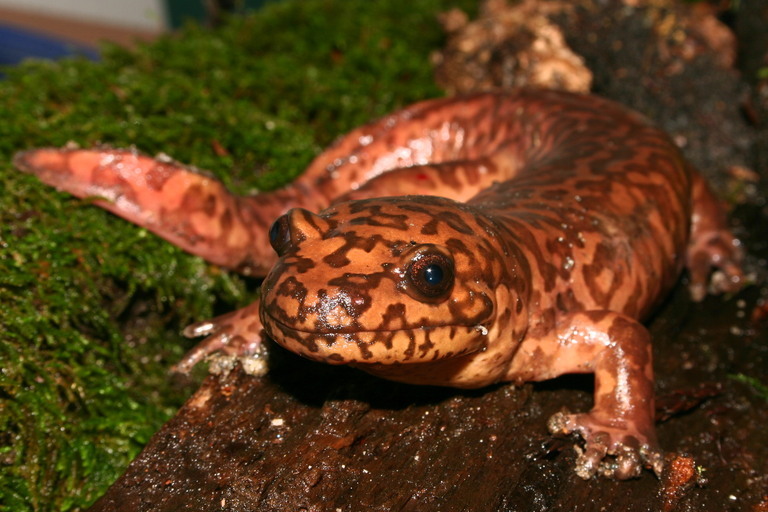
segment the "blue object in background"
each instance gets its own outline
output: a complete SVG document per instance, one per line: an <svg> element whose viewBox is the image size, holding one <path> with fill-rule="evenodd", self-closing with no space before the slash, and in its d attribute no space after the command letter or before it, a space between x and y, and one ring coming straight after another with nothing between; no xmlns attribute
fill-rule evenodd
<svg viewBox="0 0 768 512"><path fill-rule="evenodd" d="M84 45L65 41L40 33L26 30L0 23L0 65L11 65L16 64L27 58L58 59L63 57L79 55L94 60L98 60L100 54L94 48Z"/></svg>

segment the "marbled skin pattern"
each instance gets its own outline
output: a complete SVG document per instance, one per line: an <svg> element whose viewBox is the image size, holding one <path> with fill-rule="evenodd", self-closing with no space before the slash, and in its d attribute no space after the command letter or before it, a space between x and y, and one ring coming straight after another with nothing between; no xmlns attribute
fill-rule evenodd
<svg viewBox="0 0 768 512"><path fill-rule="evenodd" d="M217 181L169 160L155 160L131 151L106 149L39 149L18 154L15 165L76 196L104 196L104 207L213 262L254 275L265 275L261 303L188 328L186 334L209 336L176 367L183 372L213 350L242 355L255 352L263 333L297 354L334 364L348 364L395 381L472 388L502 381L539 381L567 373L595 373L595 406L589 413L556 415L548 422L551 432L578 432L586 441L575 470L585 478L598 474L619 478L636 477L644 465L660 473L664 464L653 426L653 376L649 331L639 322L653 310L687 265L693 299L700 300L709 286L714 292L737 290L741 279L739 243L731 236L717 202L700 176L685 162L669 138L637 114L600 98L550 91L525 90L422 102L351 132L318 157L299 180L283 189L250 197L233 197ZM712 267L721 269L709 284Z"/></svg>

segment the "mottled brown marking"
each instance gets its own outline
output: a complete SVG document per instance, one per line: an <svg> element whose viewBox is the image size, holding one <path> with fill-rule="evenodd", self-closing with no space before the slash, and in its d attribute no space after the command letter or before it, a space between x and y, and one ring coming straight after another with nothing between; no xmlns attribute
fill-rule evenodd
<svg viewBox="0 0 768 512"><path fill-rule="evenodd" d="M195 184L188 188L183 199L182 212L191 213L201 211L205 211L207 204L210 205L211 196L209 196L201 184Z"/></svg>
<svg viewBox="0 0 768 512"><path fill-rule="evenodd" d="M226 233L233 229L233 226L235 222L233 219L233 214L231 210L227 209L223 213L220 217L220 223L222 231Z"/></svg>
<svg viewBox="0 0 768 512"><path fill-rule="evenodd" d="M201 209L205 214L212 217L216 214L217 210L217 200L216 196L212 194L207 194L204 199L204 203L202 204Z"/></svg>
<svg viewBox="0 0 768 512"><path fill-rule="evenodd" d="M145 181L148 187L159 192L168 180L176 172L176 168L172 166L162 164L158 164L151 167L148 171L145 177Z"/></svg>

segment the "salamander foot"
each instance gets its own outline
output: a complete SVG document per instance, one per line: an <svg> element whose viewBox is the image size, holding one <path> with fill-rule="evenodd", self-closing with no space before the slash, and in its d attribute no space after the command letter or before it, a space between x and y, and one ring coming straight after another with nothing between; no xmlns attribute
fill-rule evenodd
<svg viewBox="0 0 768 512"><path fill-rule="evenodd" d="M548 423L549 431L553 434L563 434L578 433L585 441L585 448L576 447L578 454L575 470L579 478L588 479L596 475L612 479L624 480L639 477L644 466L650 468L658 477L663 473L664 457L653 435L643 434L639 428L629 425L624 428L607 425L594 418L591 413L579 414L570 414L565 410L552 415Z"/></svg>

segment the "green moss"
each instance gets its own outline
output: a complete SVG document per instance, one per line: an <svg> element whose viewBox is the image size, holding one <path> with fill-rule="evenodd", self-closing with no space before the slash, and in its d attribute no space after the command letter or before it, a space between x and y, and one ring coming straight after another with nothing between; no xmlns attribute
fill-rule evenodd
<svg viewBox="0 0 768 512"><path fill-rule="evenodd" d="M0 85L0 267L0 464L0 502L9 510L78 510L90 504L120 473L162 423L170 417L191 389L174 388L165 371L190 346L177 334L185 324L246 303L255 291L253 284L222 271L93 206L60 193L13 169L10 160L14 152L27 147L103 143L119 146L134 145L148 153L165 152L177 159L211 170L237 191L276 187L298 174L321 147L349 128L409 102L441 94L433 84L428 56L443 40L434 14L459 3L468 8L475 1L457 0L350 2L342 0L303 0L273 4L254 16L233 19L213 32L194 26L133 51L105 47L103 61L31 62L10 71Z"/></svg>
<svg viewBox="0 0 768 512"><path fill-rule="evenodd" d="M748 376L744 374L734 374L729 377L738 382L748 385L757 395L763 399L768 401L768 386L756 378Z"/></svg>

